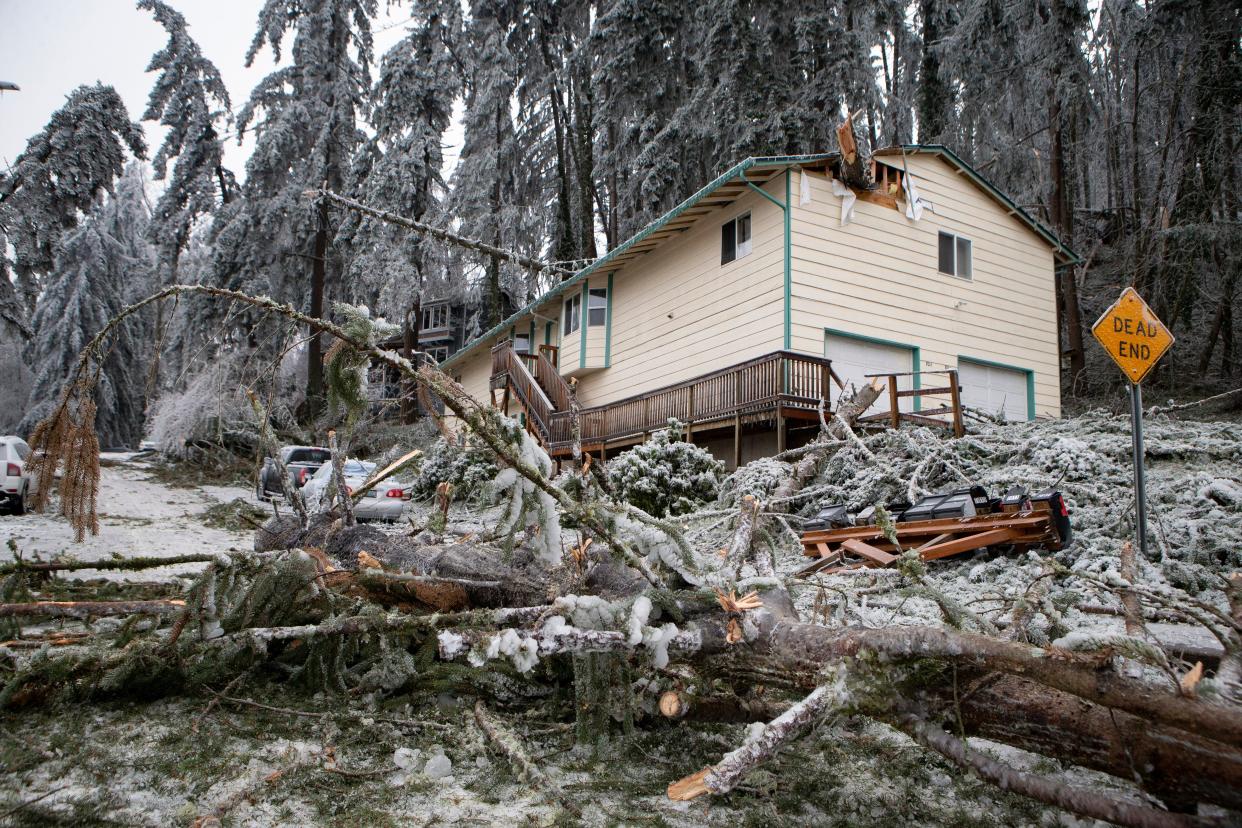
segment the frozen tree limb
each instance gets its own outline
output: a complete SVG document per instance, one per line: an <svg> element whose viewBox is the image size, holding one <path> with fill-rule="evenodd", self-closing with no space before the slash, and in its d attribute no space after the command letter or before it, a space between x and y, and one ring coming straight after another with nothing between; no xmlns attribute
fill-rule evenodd
<svg viewBox="0 0 1242 828"><path fill-rule="evenodd" d="M337 433L334 429L328 431L328 446L331 458L333 480L336 491L336 498L344 510L344 526L348 527L356 524L353 508L353 499L345 480L344 467L345 457L338 444Z"/></svg>
<svg viewBox="0 0 1242 828"><path fill-rule="evenodd" d="M317 200L326 200L338 206L361 213L377 220L403 227L457 246L511 262L527 270L551 272L563 278L574 275L574 271L519 254L473 239L386 211L369 206L326 189L312 189L304 192L304 196Z"/></svg>
<svg viewBox="0 0 1242 828"><path fill-rule="evenodd" d="M562 790L531 760L514 734L491 716L481 700L475 702L473 713L476 723L489 740L514 768L521 779L536 789L543 791L546 795L571 814L581 816L581 808L566 796Z"/></svg>
<svg viewBox="0 0 1242 828"><path fill-rule="evenodd" d="M0 603L0 617L33 616L86 619L94 617L136 615L172 615L184 610L186 602L182 600L169 599L142 601L40 601L25 603Z"/></svg>
<svg viewBox="0 0 1242 828"><path fill-rule="evenodd" d="M46 562L19 560L11 563L0 565L0 576L18 572L29 572L33 573L46 572L87 570L110 571L136 571L167 566L191 563L209 563L217 559L217 554L189 554L169 557L137 557L106 559L95 561L55 560Z"/></svg>
<svg viewBox="0 0 1242 828"><path fill-rule="evenodd" d="M1133 828L1184 828L1225 824L1216 820L1177 814L1127 802L1092 790L1066 784L1044 777L1020 771L970 747L963 741L920 718L908 715L900 718L897 723L899 728L920 744L940 754L954 763L973 771L986 781L997 786L1079 815Z"/></svg>
<svg viewBox="0 0 1242 828"><path fill-rule="evenodd" d="M817 688L809 695L762 728L758 735L748 739L741 747L727 754L717 763L669 785L666 793L670 799L680 801L690 800L707 793L721 794L731 791L747 773L774 756L783 746L804 733L831 711L847 709L853 696L845 690L843 678L838 674L832 681Z"/></svg>

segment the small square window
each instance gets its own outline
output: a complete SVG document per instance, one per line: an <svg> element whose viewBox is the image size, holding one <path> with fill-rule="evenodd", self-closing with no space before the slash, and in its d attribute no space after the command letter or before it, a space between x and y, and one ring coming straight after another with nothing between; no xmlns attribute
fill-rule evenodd
<svg viewBox="0 0 1242 828"><path fill-rule="evenodd" d="M972 279L972 244L969 239L942 231L938 238L938 268L939 272L965 279Z"/></svg>
<svg viewBox="0 0 1242 828"><path fill-rule="evenodd" d="M579 329L581 320L581 293L576 293L565 300L564 305L563 328L563 335L568 335L574 333Z"/></svg>
<svg viewBox="0 0 1242 828"><path fill-rule="evenodd" d="M607 320L607 288L590 288L588 298L588 325L593 327L606 325Z"/></svg>
<svg viewBox="0 0 1242 828"><path fill-rule="evenodd" d="M514 336L513 348L515 352L521 354L530 354L530 338L528 334L518 334Z"/></svg>

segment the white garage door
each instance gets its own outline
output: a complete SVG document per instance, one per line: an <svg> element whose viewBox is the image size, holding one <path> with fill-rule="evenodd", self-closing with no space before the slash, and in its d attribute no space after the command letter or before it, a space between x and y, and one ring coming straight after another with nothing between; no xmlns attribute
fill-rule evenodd
<svg viewBox="0 0 1242 828"><path fill-rule="evenodd" d="M1002 413L1007 421L1024 421L1029 419L1027 374L1023 371L964 360L959 360L959 378L962 389L961 398L963 405L980 409L991 414Z"/></svg>
<svg viewBox="0 0 1242 828"><path fill-rule="evenodd" d="M849 389L851 385L860 388L870 382L864 375L883 373L907 373L913 371L913 351L909 348L872 342L833 334L826 334L825 354L832 362L833 369ZM872 414L890 410L887 389L867 412ZM898 390L906 390L912 387L912 377L901 377L898 381ZM913 411L913 398L906 397L900 401L901 411ZM841 392L834 386L832 402L834 406Z"/></svg>

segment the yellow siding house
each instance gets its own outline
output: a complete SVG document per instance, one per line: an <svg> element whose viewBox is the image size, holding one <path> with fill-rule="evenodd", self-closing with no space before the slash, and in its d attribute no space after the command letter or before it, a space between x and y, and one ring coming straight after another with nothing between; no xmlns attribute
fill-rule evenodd
<svg viewBox="0 0 1242 828"><path fill-rule="evenodd" d="M474 396L518 415L555 457L567 454L572 444L572 395L576 398L583 450L604 454L639 441L674 417L686 425L688 436L733 464L776 452L816 433L821 410L829 417L840 397L879 374L887 387L867 417L878 423L905 421L953 424L955 402L1018 420L1060 414L1055 271L1079 259L1050 232L945 146L910 145L877 151L873 158L874 188L858 190L837 181L838 154L745 159L630 239L463 348L442 366Z"/></svg>

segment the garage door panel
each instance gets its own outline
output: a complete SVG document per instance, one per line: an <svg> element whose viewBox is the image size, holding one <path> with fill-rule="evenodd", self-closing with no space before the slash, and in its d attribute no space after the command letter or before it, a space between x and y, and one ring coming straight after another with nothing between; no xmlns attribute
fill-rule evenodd
<svg viewBox="0 0 1242 828"><path fill-rule="evenodd" d="M872 342L828 333L825 340L825 356L832 361L832 367L848 389L862 387L870 382L865 375L887 373L907 373L914 370L912 350L904 347ZM887 391L867 410L866 414L875 414L890 410ZM913 387L913 377L898 378L898 390L906 390ZM913 398L903 398L900 402L901 411L913 411Z"/></svg>
<svg viewBox="0 0 1242 828"><path fill-rule="evenodd" d="M966 360L959 360L959 378L962 388L962 404L994 414L1002 414L1008 421L1025 421L1030 417L1028 404L1029 392L1027 375L1025 371L978 363Z"/></svg>

